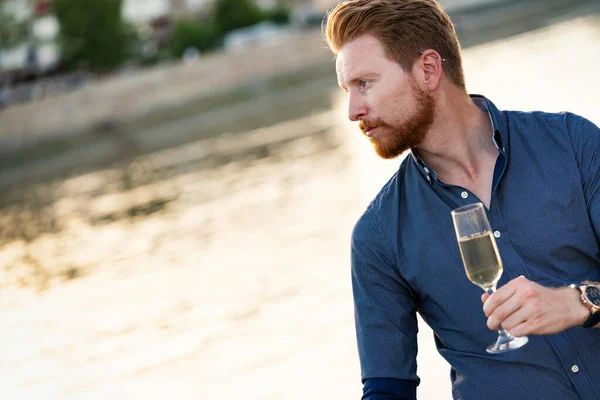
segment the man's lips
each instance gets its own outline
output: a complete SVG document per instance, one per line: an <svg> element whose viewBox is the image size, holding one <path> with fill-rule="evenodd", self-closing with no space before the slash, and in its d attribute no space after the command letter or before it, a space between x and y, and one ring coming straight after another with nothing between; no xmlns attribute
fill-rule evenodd
<svg viewBox="0 0 600 400"><path fill-rule="evenodd" d="M377 126L371 126L362 128L361 129L367 137L371 137L373 134L374 130L375 130L379 127Z"/></svg>

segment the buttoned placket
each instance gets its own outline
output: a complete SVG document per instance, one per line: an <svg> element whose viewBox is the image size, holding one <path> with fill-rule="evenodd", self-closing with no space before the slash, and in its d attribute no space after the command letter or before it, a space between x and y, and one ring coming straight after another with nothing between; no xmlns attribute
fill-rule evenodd
<svg viewBox="0 0 600 400"><path fill-rule="evenodd" d="M488 217L503 264L503 274L498 285L498 288L505 284L521 275L533 280L532 272L528 269L526 261L521 257L512 244L510 238L510 230L504 226L501 211L501 207L497 206L489 211ZM592 378L586 370L582 368L582 361L579 357L576 348L572 345L573 340L569 338L568 332L562 332L562 333L545 337L550 346L557 356L567 376L579 393L589 393L594 391L590 381ZM497 192L493 190L492 197L494 202L498 203ZM572 351L565 352L560 349L571 349Z"/></svg>

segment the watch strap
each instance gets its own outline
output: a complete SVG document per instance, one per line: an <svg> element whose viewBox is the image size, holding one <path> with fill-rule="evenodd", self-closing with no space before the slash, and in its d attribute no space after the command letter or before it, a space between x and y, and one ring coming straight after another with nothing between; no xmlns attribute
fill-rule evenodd
<svg viewBox="0 0 600 400"><path fill-rule="evenodd" d="M588 318L582 326L584 328L591 328L600 323L600 312L594 312L596 313L591 313L590 317Z"/></svg>

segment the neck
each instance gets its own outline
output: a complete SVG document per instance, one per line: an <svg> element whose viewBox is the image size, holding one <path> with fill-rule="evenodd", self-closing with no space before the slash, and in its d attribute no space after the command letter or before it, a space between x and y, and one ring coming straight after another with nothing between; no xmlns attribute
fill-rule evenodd
<svg viewBox="0 0 600 400"><path fill-rule="evenodd" d="M492 126L487 112L480 109L464 91L453 86L434 93L436 103L435 112L435 119L424 142L416 148L420 156L429 166L435 170L439 178L445 181L476 182L481 174L489 167L490 160L495 160L498 153L492 139Z"/></svg>

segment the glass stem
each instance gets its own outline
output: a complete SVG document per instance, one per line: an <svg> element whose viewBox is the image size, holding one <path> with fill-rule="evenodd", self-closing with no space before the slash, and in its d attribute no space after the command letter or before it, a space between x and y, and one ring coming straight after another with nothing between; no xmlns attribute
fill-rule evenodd
<svg viewBox="0 0 600 400"><path fill-rule="evenodd" d="M511 336L501 325L498 331L499 336L506 338L511 337ZM485 288L485 292L490 296L495 292L496 288L494 285L493 287L489 287Z"/></svg>

